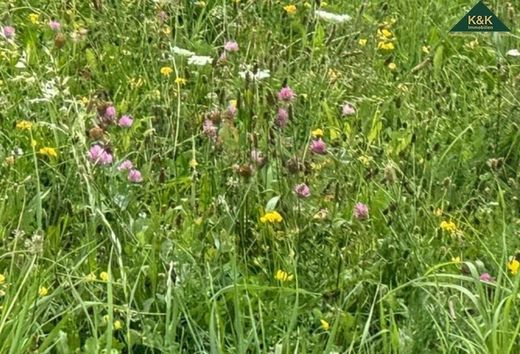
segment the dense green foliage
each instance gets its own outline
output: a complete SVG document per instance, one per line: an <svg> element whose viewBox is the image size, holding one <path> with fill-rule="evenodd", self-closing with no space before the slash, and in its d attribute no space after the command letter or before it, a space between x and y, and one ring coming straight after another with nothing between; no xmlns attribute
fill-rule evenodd
<svg viewBox="0 0 520 354"><path fill-rule="evenodd" d="M520 181L520 60L511 49L520 48L520 7L511 3L488 1L489 5L513 32L452 35L447 32L473 4L467 1L347 1L207 0L3 0L0 7L0 353L520 353L519 269ZM331 23L314 11L350 15ZM193 54L210 57L210 63L198 65ZM130 172L119 167L125 159L135 166Z"/></svg>

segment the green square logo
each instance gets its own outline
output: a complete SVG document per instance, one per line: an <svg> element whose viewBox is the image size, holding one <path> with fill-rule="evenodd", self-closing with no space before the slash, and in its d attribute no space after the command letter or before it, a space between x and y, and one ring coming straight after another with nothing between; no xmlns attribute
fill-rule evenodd
<svg viewBox="0 0 520 354"><path fill-rule="evenodd" d="M509 28L485 5L483 1L480 1L452 28L450 32L510 32Z"/></svg>

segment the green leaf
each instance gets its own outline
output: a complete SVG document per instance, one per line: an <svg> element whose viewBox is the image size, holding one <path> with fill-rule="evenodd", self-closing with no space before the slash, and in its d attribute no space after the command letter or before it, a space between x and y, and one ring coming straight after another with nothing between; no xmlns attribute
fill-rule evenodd
<svg viewBox="0 0 520 354"><path fill-rule="evenodd" d="M434 56L433 61L434 74L435 78L438 78L441 72L443 63L444 55L444 47L445 46L441 45L436 49Z"/></svg>

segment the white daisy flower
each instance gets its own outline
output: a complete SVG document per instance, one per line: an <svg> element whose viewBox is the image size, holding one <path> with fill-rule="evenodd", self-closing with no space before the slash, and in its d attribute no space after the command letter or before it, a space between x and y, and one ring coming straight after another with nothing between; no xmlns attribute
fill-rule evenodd
<svg viewBox="0 0 520 354"><path fill-rule="evenodd" d="M316 10L315 13L316 17L317 17L327 22L334 23L338 24L346 22L352 19L352 17L346 14L341 15L335 14L321 10Z"/></svg>

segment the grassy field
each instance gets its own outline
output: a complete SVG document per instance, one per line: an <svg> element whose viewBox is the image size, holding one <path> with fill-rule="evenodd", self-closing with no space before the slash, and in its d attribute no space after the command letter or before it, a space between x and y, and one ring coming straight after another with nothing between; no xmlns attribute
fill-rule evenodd
<svg viewBox="0 0 520 354"><path fill-rule="evenodd" d="M0 10L0 353L330 353L520 353L520 344L520 94L520 55L519 2L487 1L512 33L449 34L449 30L475 4L465 0L411 1L281 0L2 0Z"/></svg>

